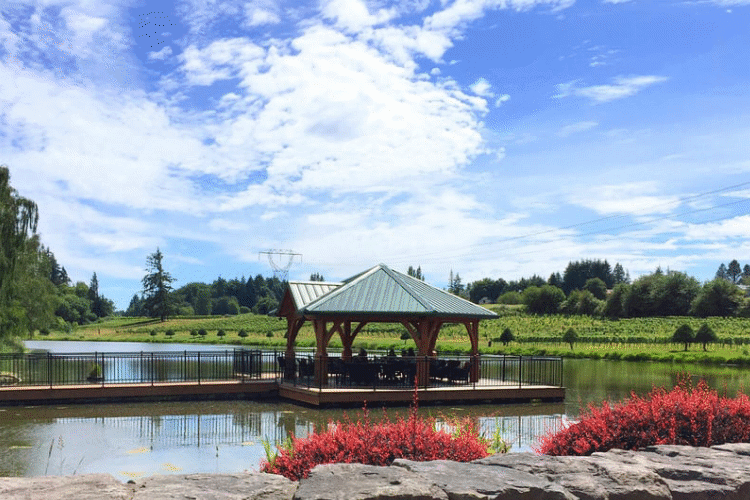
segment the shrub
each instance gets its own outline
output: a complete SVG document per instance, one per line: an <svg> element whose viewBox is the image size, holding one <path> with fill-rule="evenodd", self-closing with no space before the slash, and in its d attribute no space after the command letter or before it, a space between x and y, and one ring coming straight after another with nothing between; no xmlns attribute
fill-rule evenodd
<svg viewBox="0 0 750 500"><path fill-rule="evenodd" d="M157 331L154 329L153 328L150 332L151 337L152 336L156 336L157 335Z"/></svg>
<svg viewBox="0 0 750 500"><path fill-rule="evenodd" d="M415 403L407 420L401 417L393 423L385 414L383 423L371 423L366 407L362 418L355 423L346 419L329 424L327 430L318 430L306 438L297 438L292 435L285 445L280 446L278 454L272 455L267 446L267 460L261 464L261 471L282 475L292 480L297 480L307 477L311 469L319 464L334 463L358 463L374 465L390 465L397 457L418 461L426 461L442 459L465 462L488 456L488 443L479 434L474 421L468 420L451 423L456 430L452 433L436 428L435 419L424 419L418 417L415 392Z"/></svg>
<svg viewBox="0 0 750 500"><path fill-rule="evenodd" d="M217 332L217 336L220 337L226 336L224 335L226 334L225 331L223 329L219 329Z"/></svg>
<svg viewBox="0 0 750 500"><path fill-rule="evenodd" d="M570 327L563 335L562 340L570 345L570 348L572 351L574 343L578 340L578 335L574 328Z"/></svg>
<svg viewBox="0 0 750 500"><path fill-rule="evenodd" d="M266 333L266 337L268 338L272 338L273 336L273 331L270 331L270 330Z"/></svg>
<svg viewBox="0 0 750 500"><path fill-rule="evenodd" d="M198 331L198 335L202 336L203 337L207 336L208 333L206 329L204 328L200 328Z"/></svg>
<svg viewBox="0 0 750 500"><path fill-rule="evenodd" d="M716 342L718 339L716 334L713 330L707 323L703 323L696 333L695 342L701 343L704 351L708 349L706 347L709 342Z"/></svg>
<svg viewBox="0 0 750 500"><path fill-rule="evenodd" d="M197 330L193 329L191 330L190 331L190 335L193 336L197 336L198 334Z"/></svg>
<svg viewBox="0 0 750 500"><path fill-rule="evenodd" d="M238 331L238 336L242 338L246 338L248 335L247 331L244 329L242 329Z"/></svg>
<svg viewBox="0 0 750 500"><path fill-rule="evenodd" d="M175 335L175 331L172 329L168 329L167 331L166 329L165 335L170 337Z"/></svg>
<svg viewBox="0 0 750 500"><path fill-rule="evenodd" d="M506 327L501 334L500 338L499 339L503 344L507 346L508 343L514 341L515 339L514 335L509 327Z"/></svg>
<svg viewBox="0 0 750 500"><path fill-rule="evenodd" d="M685 349L683 350L687 351L689 344L695 340L695 336L692 328L689 324L685 323L677 328L673 334L672 341L676 343L684 343Z"/></svg>
<svg viewBox="0 0 750 500"><path fill-rule="evenodd" d="M630 399L614 405L604 402L599 409L591 405L582 415L579 422L542 437L535 451L549 455L588 455L613 449L636 450L653 445L671 444L707 447L725 443L750 442L750 398L740 392L735 398L719 397L716 391L709 388L705 381L701 380L695 388L683 380L669 392L661 388L655 388L644 398L632 394Z"/></svg>

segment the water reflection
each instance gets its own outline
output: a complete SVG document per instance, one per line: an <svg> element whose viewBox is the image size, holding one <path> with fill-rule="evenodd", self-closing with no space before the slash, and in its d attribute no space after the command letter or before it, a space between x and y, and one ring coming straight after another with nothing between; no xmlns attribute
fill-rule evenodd
<svg viewBox="0 0 750 500"><path fill-rule="evenodd" d="M0 476L32 476L50 474L75 474L107 472L122 480L159 473L234 472L257 469L265 456L261 440L280 442L291 433L304 437L315 428L325 426L330 420L344 418L344 412L337 410L312 410L282 403L238 402L202 402L93 405L61 407L0 408ZM528 407L516 405L507 407L487 406L454 408L438 407L420 408L421 413L442 419L444 415L474 418L489 437L497 427L506 439L513 442L515 450L528 449L538 435L560 420L562 405L535 405L536 415L520 414L528 411ZM390 419L406 416L407 408L389 410ZM376 421L383 417L381 411L373 410L370 417ZM359 417L359 411L349 411L352 419Z"/></svg>
<svg viewBox="0 0 750 500"><path fill-rule="evenodd" d="M141 403L0 408L0 476L15 476L108 472L122 481L155 474L209 472L226 473L257 469L265 455L261 440L279 442L291 433L305 437L313 428L325 426L331 420L343 419L345 411L331 409L317 410L282 402L231 401L227 402L202 401L194 402ZM420 413L438 418L463 417L473 418L488 437L498 428L502 437L513 444L511 451L529 451L540 436L567 418L576 419L581 407L604 400L617 401L629 396L632 391L642 396L656 386L671 388L677 383L681 373L689 371L695 384L702 377L714 388L729 395L750 386L750 370L732 367L579 360L564 360L564 383L567 388L566 402L554 404L434 406L420 407ZM185 346L154 344L109 345L109 350L97 343L78 343L78 352L113 351L185 350ZM70 343L45 344L55 352L73 352ZM409 408L389 409L389 417L407 416ZM380 419L383 413L373 408L369 414L374 421ZM199 346L208 350L225 350L228 346ZM353 420L361 414L356 409L347 412Z"/></svg>

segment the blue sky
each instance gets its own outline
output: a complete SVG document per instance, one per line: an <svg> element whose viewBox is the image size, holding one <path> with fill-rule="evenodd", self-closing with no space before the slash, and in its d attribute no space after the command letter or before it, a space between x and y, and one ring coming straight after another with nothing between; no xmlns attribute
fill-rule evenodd
<svg viewBox="0 0 750 500"><path fill-rule="evenodd" d="M10 167L13 186L40 205L42 237L74 280L88 281L96 271L102 293L123 309L139 289L147 256L159 247L177 284L271 273L259 251L288 248L302 255L291 264L290 279L305 279L315 271L334 281L383 262L400 271L419 264L432 284L446 286L451 268L467 282L486 277L510 279L562 271L570 260L599 259L622 263L633 277L667 266L706 281L729 260L750 261L750 0L661 1L487 0L316 1L234 0L136 1L124 0L11 0L0 5L0 162Z"/></svg>

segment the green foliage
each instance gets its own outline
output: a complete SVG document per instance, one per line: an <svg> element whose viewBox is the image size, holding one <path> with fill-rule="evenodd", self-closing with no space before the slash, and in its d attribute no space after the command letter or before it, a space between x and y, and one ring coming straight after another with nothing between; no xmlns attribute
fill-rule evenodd
<svg viewBox="0 0 750 500"><path fill-rule="evenodd" d="M523 304L523 299L521 293L517 291L509 291L502 294L497 298L496 302L499 304L514 305L518 305Z"/></svg>
<svg viewBox="0 0 750 500"><path fill-rule="evenodd" d="M172 329L167 329L165 333L166 336L171 337L175 335L175 331Z"/></svg>
<svg viewBox="0 0 750 500"><path fill-rule="evenodd" d="M695 342L702 344L703 350L706 351L707 349L707 344L712 342L716 342L718 338L716 334L713 330L707 323L703 323L696 333L695 338Z"/></svg>
<svg viewBox="0 0 750 500"><path fill-rule="evenodd" d="M743 297L742 291L735 285L724 279L715 279L702 287L698 295L692 303L691 312L694 315L699 317L718 316L732 316L737 313L742 303Z"/></svg>
<svg viewBox="0 0 750 500"><path fill-rule="evenodd" d="M606 298L607 292L607 286L603 280L597 277L586 280L584 285L583 290L591 293L596 299L603 300Z"/></svg>
<svg viewBox="0 0 750 500"><path fill-rule="evenodd" d="M522 295L524 304L525 304L529 313L534 314L556 314L560 305L565 299L565 295L561 289L549 285L545 285L541 287L532 286L525 289Z"/></svg>
<svg viewBox="0 0 750 500"><path fill-rule="evenodd" d="M151 337L152 336L156 336L157 335L157 331L154 329L153 328L150 332Z"/></svg>
<svg viewBox="0 0 750 500"><path fill-rule="evenodd" d="M278 302L273 296L267 295L260 299L253 309L254 314L268 314L272 310L278 308Z"/></svg>
<svg viewBox="0 0 750 500"><path fill-rule="evenodd" d="M603 301L596 299L590 291L586 290L573 290L565 301L562 302L559 307L559 312L564 314L579 315L587 315L592 316L600 312L603 307Z"/></svg>
<svg viewBox="0 0 750 500"><path fill-rule="evenodd" d="M239 314L239 305L236 297L222 296L216 300L213 306L213 314L220 315L235 315Z"/></svg>
<svg viewBox="0 0 750 500"><path fill-rule="evenodd" d="M217 332L217 336L220 337L224 337L226 334L224 330L223 329L219 329Z"/></svg>
<svg viewBox="0 0 750 500"><path fill-rule="evenodd" d="M200 328L198 331L198 335L202 337L206 337L208 333L206 329L204 328Z"/></svg>
<svg viewBox="0 0 750 500"><path fill-rule="evenodd" d="M515 337L512 332L510 328L506 327L501 334L499 338L500 342L504 343L502 344L506 346L507 346L509 342L515 341Z"/></svg>
<svg viewBox="0 0 750 500"><path fill-rule="evenodd" d="M562 340L570 345L570 349L573 350L574 343L579 339L578 334L574 328L570 327L565 332L562 337Z"/></svg>
<svg viewBox="0 0 750 500"><path fill-rule="evenodd" d="M672 341L676 343L683 343L685 347L685 351L687 351L689 344L695 340L695 336L694 332L692 328L689 324L685 323L677 328L674 333L672 337Z"/></svg>
<svg viewBox="0 0 750 500"><path fill-rule="evenodd" d="M147 261L147 273L142 280L143 288L143 293L145 300L144 308L150 317L159 317L163 323L173 311L173 298L171 294L172 289L171 284L174 280L169 273L164 270L162 261L164 256L157 247L156 252L148 256Z"/></svg>
<svg viewBox="0 0 750 500"><path fill-rule="evenodd" d="M246 330L244 329L240 329L238 332L238 336L242 338L244 338L248 337L248 334Z"/></svg>
<svg viewBox="0 0 750 500"><path fill-rule="evenodd" d="M562 289L566 295L575 290L583 290L588 279L599 278L605 285L605 290L614 285L614 277L610 266L606 260L582 260L584 261L569 262L563 275L563 284Z"/></svg>

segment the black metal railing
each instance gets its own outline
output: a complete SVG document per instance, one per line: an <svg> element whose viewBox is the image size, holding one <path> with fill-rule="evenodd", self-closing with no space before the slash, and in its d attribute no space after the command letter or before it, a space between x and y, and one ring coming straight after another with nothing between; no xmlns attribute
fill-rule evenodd
<svg viewBox="0 0 750 500"><path fill-rule="evenodd" d="M95 383L109 384L130 383L183 382L197 382L219 380L256 380L264 377L273 378L278 377L276 358L273 352L265 352L258 350L236 349L221 351L142 352L128 353L82 353L78 354L46 353L22 353L0 354L0 374L3 385L34 386L47 386Z"/></svg>
<svg viewBox="0 0 750 500"><path fill-rule="evenodd" d="M492 386L516 386L521 387L538 385L563 387L563 360L559 357L485 355L477 356L459 355L443 357L400 357L378 356L360 359L356 356L346 361L337 356L329 356L327 360L327 376L315 378L315 365L320 362L320 358L312 355L297 355L290 366L282 353L277 360L284 381L293 385L310 388L341 387L384 388L413 388L419 370L427 371L428 375L422 378L421 387L438 387L461 386L471 387Z"/></svg>
<svg viewBox="0 0 750 500"><path fill-rule="evenodd" d="M316 378L315 367L322 359L311 354L298 353L294 359L287 360L284 352L249 349L236 349L220 351L141 352L129 353L92 353L76 354L40 353L0 354L0 385L31 386L49 386L83 384L157 383L168 382L195 382L229 380L282 380L295 386L325 388L351 387L370 388L412 388L421 375L421 387L439 387L458 386L473 387L507 385L522 387L536 385L563 387L563 363L560 357L539 357L484 355L474 357L463 355L434 357L406 356L374 356L344 360L337 354L331 354L327 359L327 373Z"/></svg>

